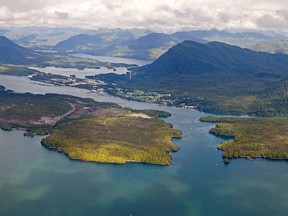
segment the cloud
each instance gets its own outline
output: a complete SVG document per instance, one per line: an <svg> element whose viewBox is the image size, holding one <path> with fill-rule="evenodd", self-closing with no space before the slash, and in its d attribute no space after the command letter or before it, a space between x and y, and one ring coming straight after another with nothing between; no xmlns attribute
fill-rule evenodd
<svg viewBox="0 0 288 216"><path fill-rule="evenodd" d="M69 14L65 12L55 11L54 13L58 19L60 19L65 20L69 18Z"/></svg>
<svg viewBox="0 0 288 216"><path fill-rule="evenodd" d="M270 15L265 15L261 17L257 20L257 25L261 27L268 28L277 28L282 26L283 24L280 20Z"/></svg>
<svg viewBox="0 0 288 216"><path fill-rule="evenodd" d="M267 14L260 17L256 22L258 26L263 28L270 29L286 29L288 26L288 10L286 9L280 9L278 10L277 10L273 13Z"/></svg>
<svg viewBox="0 0 288 216"><path fill-rule="evenodd" d="M14 13L25 12L30 12L34 10L40 10L48 5L49 0L0 0L0 6L1 8L5 8L9 11ZM50 4L54 1L52 0L49 4Z"/></svg>
<svg viewBox="0 0 288 216"><path fill-rule="evenodd" d="M38 24L77 26L95 27L126 28L132 27L162 29L200 29L214 28L223 29L244 29L263 30L267 29L282 30L287 27L288 17L288 4L287 0L262 0L260 1L248 0L237 1L217 0L120 0L39 0L0 0L0 23L5 24L25 24L29 25Z"/></svg>
<svg viewBox="0 0 288 216"><path fill-rule="evenodd" d="M288 10L286 9L282 9L280 10L276 10L276 14L283 17L285 20L288 20Z"/></svg>

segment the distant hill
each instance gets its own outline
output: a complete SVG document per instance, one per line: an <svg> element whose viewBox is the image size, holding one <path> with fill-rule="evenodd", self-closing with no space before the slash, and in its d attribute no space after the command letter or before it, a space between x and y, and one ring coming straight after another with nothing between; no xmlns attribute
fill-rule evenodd
<svg viewBox="0 0 288 216"><path fill-rule="evenodd" d="M278 36L270 36L255 32L247 32L233 33L214 29L208 30L184 31L176 32L172 34L158 33L152 33L148 31L133 29L131 30L111 30L108 32L98 33L94 35L88 34L84 34L76 35L57 44L54 48L57 50L73 52L82 52L94 55L102 55L140 59L155 60L173 46L186 40L189 40L201 43L206 43L210 41L216 41L239 46L245 48L249 48L262 41L270 40L274 38L278 38Z"/></svg>
<svg viewBox="0 0 288 216"><path fill-rule="evenodd" d="M187 39L192 40L203 43L207 42L206 41L192 36L192 35L184 33L175 34L171 35L162 33L150 33L139 38L135 38L135 32L128 31L117 33L106 33L94 35L88 35L82 34L74 36L68 39L57 44L54 48L57 50L72 52L81 52L89 54L98 55L104 55L111 56L132 58L153 60L157 58L165 52L171 47L180 42Z"/></svg>
<svg viewBox="0 0 288 216"><path fill-rule="evenodd" d="M43 27L30 26L32 27L25 26L27 27L7 27L0 30L0 34L8 38L12 41L23 47L41 50L46 49L50 50L53 47L60 42L68 39L76 35L82 34L89 35L94 35L106 33L115 33L122 32L127 30L119 29L112 29L104 28L94 29L90 29L74 27ZM135 39L148 34L152 32L151 31L144 29L133 28L128 30L133 36Z"/></svg>
<svg viewBox="0 0 288 216"><path fill-rule="evenodd" d="M0 63L9 64L23 64L36 62L42 58L41 55L33 51L20 46L11 41L7 38L3 36L0 36Z"/></svg>
<svg viewBox="0 0 288 216"><path fill-rule="evenodd" d="M281 80L288 78L288 56L283 54L272 54L261 52L256 52L251 50L216 42L211 42L206 44L202 44L191 41L185 41L173 47L151 64L137 69L134 73L133 79L128 81L124 86L131 88L169 93L175 96L195 98L203 98L203 103L199 109L212 112L235 114L247 114L247 113L259 115L276 114L288 114L288 100L285 101L286 106L281 105L281 110L278 106L281 102L275 102L276 99L282 101L284 93L277 99L279 89L282 89L283 84ZM268 89L272 86L275 89L271 96ZM268 99L263 104L263 98Z"/></svg>
<svg viewBox="0 0 288 216"><path fill-rule="evenodd" d="M253 46L257 43L261 41L268 40L275 38L282 37L281 35L277 35L277 34L271 36L256 32L233 32L221 31L216 29L212 29L210 30L202 30L190 31L189 34L195 37L200 38L207 41L215 41L225 43L227 44L239 46L243 48L249 48Z"/></svg>
<svg viewBox="0 0 288 216"><path fill-rule="evenodd" d="M85 52L91 51L91 50L100 52L98 53L102 55L102 50L110 46L116 45L124 42L129 40L133 40L134 36L131 32L127 31L126 31L121 32L102 33L94 35L82 34L76 35L72 37L57 44L55 47L58 50L70 51Z"/></svg>
<svg viewBox="0 0 288 216"><path fill-rule="evenodd" d="M183 41L184 37L189 39L190 40L196 41L200 43L205 43L207 42L203 40L189 35L182 36L184 35L172 35L161 33L152 33L145 36L138 38L138 39L126 42L115 48L114 52L112 54L116 56L134 58L139 59L143 59L154 60L156 59L164 53L170 48L178 43Z"/></svg>
<svg viewBox="0 0 288 216"><path fill-rule="evenodd" d="M209 30L196 30L188 32L195 37L202 38L220 37L227 38L251 38L264 39L266 40L271 38L271 36L255 32L239 32L231 33L233 32L221 31L216 29L213 29Z"/></svg>
<svg viewBox="0 0 288 216"><path fill-rule="evenodd" d="M35 27L7 27L0 29L0 34L8 38L17 44L24 47L39 50L59 51L65 53L67 51L75 53L83 53L97 55L103 55L153 60L156 59L174 45L185 40L190 40L202 43L213 41L221 42L246 48L254 49L253 46L259 42L266 41L283 40L287 40L288 38L285 36L270 32L269 35L256 32L235 32L221 31L216 29L206 30L180 31L172 34L154 33L152 31L144 29L110 29L106 28L94 29L87 29L72 27L59 28L43 27ZM145 47L140 43L147 41L152 47ZM275 51L281 51L280 48ZM262 50L267 52L268 50Z"/></svg>
<svg viewBox="0 0 288 216"><path fill-rule="evenodd" d="M104 55L109 55L111 56L115 49L120 45L129 41L135 40L144 35L150 34L151 31L143 29L131 29L127 30L121 29L99 29L93 34L78 34L71 37L65 40L60 42L53 47L57 50L79 53L80 52L89 54Z"/></svg>
<svg viewBox="0 0 288 216"><path fill-rule="evenodd" d="M73 36L82 33L89 34L93 32L95 34L95 30L90 30L78 28L70 27L63 27L59 28L55 27L43 27L45 26L39 27L27 26L25 27L7 27L2 35L8 38L19 45L27 48L40 49L48 48L55 45L60 42Z"/></svg>
<svg viewBox="0 0 288 216"><path fill-rule="evenodd" d="M250 48L256 51L259 51L273 53L281 53L288 54L288 40L270 40L266 41L263 41L259 42L252 47Z"/></svg>
<svg viewBox="0 0 288 216"><path fill-rule="evenodd" d="M2 27L0 30L0 35L5 36L14 42L18 44L27 48L40 49L49 49L54 46L60 42L68 39L76 35L82 34L94 36L100 34L112 34L112 33L116 34L127 31L133 35L133 39L135 40L143 36L145 36L153 32L149 30L145 29L136 28L130 29L110 29L106 28L92 29L88 29L73 27L63 27L59 28L55 27L38 27L29 26L25 27ZM204 40L205 41L215 41L222 42L247 48L250 48L257 43L261 41L268 40L287 40L286 36L270 32L268 35L262 33L254 32L234 32L222 31L215 29L211 29L209 30L204 30L182 31L177 32L171 35L177 38L182 40L177 43L187 40L191 40L200 42L192 38L192 37Z"/></svg>

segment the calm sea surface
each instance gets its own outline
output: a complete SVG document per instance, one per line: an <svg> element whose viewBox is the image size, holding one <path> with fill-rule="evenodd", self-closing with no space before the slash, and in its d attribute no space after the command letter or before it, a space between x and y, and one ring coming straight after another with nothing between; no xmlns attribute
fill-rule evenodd
<svg viewBox="0 0 288 216"><path fill-rule="evenodd" d="M174 127L182 130L184 134L182 140L174 140L175 144L181 147L180 151L173 154L174 165L168 166L161 166L137 164L115 165L91 163L72 161L62 154L45 148L39 143L43 137L39 136L32 138L23 136L23 131L9 132L0 131L0 215L7 216L40 216L78 216L82 215L87 216L176 216L272 216L288 215L288 163L284 161L275 161L260 159L250 161L242 159L232 160L228 166L222 163L221 154L216 148L221 139L211 135L207 132L214 125L209 123L199 123L198 118L206 114L193 110L163 107L152 104L134 102L112 97L101 97L76 88L58 87L32 82L25 78L6 76L0 76L0 84L18 92L49 93L69 94L82 97L90 97L100 101L116 102L123 106L127 106L139 109L158 109L172 112L172 117L164 120L172 123Z"/></svg>
<svg viewBox="0 0 288 216"><path fill-rule="evenodd" d="M66 68L48 67L43 68L35 67L30 67L28 68L33 69L41 72L48 73L56 74L66 76L74 75L78 78L85 78L85 76L91 76L101 74L113 73L120 74L125 74L128 70L124 67L119 67L115 68L116 70L117 71L113 71L113 69L110 69L103 67L100 68L102 69L98 69L86 68L82 70L79 70L75 68Z"/></svg>
<svg viewBox="0 0 288 216"><path fill-rule="evenodd" d="M138 66L142 66L148 64L149 64L153 61L143 60L134 59L126 58L117 57L103 56L97 56L85 54L75 54L71 56L73 56L82 58L86 58L95 59L99 61L106 62L120 63L131 64L137 64Z"/></svg>

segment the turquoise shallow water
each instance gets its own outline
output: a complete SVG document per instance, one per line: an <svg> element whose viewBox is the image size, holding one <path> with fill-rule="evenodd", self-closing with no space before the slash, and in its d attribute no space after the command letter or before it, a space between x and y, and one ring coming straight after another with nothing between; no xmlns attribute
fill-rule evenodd
<svg viewBox="0 0 288 216"><path fill-rule="evenodd" d="M211 135L207 132L214 125L209 123L199 123L198 118L206 114L197 111L174 108L160 107L156 105L139 103L112 97L99 97L82 90L63 87L55 87L39 85L30 82L26 79L0 76L0 84L21 92L29 91L34 93L55 92L94 98L101 101L111 101L119 103L124 106L131 106L135 108L149 108L166 110L172 113L172 117L164 120L173 123L174 127L182 130L184 134L182 140L174 140L175 144L181 147L180 151L173 154L174 166L160 166L137 164L115 165L88 163L69 160L66 156L56 152L48 150L39 144L42 137L24 137L22 131L12 132L0 131L0 215L10 216L27 215L31 216L70 215L74 216L82 215L117 216L122 215L159 216L163 215L180 216L222 216L259 215L263 216L278 215L287 215L288 209L288 163L284 161L275 161L260 159L252 161L241 159L234 160L227 166L222 163L221 154L216 148L221 139Z"/></svg>

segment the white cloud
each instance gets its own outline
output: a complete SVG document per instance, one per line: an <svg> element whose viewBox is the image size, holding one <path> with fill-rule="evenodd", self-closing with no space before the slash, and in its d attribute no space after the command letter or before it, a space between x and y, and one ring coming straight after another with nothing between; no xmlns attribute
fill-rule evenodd
<svg viewBox="0 0 288 216"><path fill-rule="evenodd" d="M286 20L288 20L288 10L286 9L282 9L280 10L276 10L276 14L282 17Z"/></svg>
<svg viewBox="0 0 288 216"><path fill-rule="evenodd" d="M49 4L54 4L57 2L53 0L52 1L46 0L0 0L0 6L1 8L5 8L12 13L26 12L30 12L34 10L40 10L44 8Z"/></svg>
<svg viewBox="0 0 288 216"><path fill-rule="evenodd" d="M65 12L55 11L54 14L55 14L57 19L63 19L64 20L69 19L69 14Z"/></svg>
<svg viewBox="0 0 288 216"><path fill-rule="evenodd" d="M265 15L261 17L257 20L257 22L258 26L271 29L284 28L286 25L287 27L287 22L286 22L283 20L279 19L279 17L275 17L271 15Z"/></svg>
<svg viewBox="0 0 288 216"><path fill-rule="evenodd" d="M122 27L126 28L134 27L172 29L191 28L189 29L204 28L217 28L222 29L226 28L237 29L262 29L285 30L288 26L288 0L263 0L259 1L249 0L156 0L89 0L0 0L0 23L5 24L16 24L39 25L45 24L56 25L67 25L93 27L111 27L109 28Z"/></svg>

